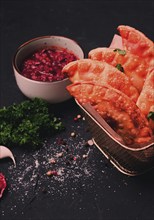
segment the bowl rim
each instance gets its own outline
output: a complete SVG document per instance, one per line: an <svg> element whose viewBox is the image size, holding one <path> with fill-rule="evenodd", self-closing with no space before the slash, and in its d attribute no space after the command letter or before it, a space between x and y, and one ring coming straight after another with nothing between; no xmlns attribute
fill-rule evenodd
<svg viewBox="0 0 154 220"><path fill-rule="evenodd" d="M12 65L16 72L16 74L20 75L23 78L28 81L40 84L55 84L69 80L69 78L67 77L61 80L54 81L48 82L50 81L39 81L28 78L24 76L20 73L19 69L16 64L15 62L16 58L17 55L19 51L27 45L31 43L41 39L52 38L61 38L69 40L76 44L81 50L83 54L83 58L84 57L84 53L82 47L74 40L68 37L63 36L59 35L45 35L37 37L36 37L29 40L28 40L20 45L17 49L13 56L12 61Z"/></svg>
<svg viewBox="0 0 154 220"><path fill-rule="evenodd" d="M67 77L61 80L53 81L39 81L31 79L26 77L21 74L16 70L16 73L14 73L18 75L25 80L30 81L28 82L32 82L38 84L45 84L43 85L47 84L45 85L50 84L56 84L61 83L67 81L69 81L69 78Z"/></svg>

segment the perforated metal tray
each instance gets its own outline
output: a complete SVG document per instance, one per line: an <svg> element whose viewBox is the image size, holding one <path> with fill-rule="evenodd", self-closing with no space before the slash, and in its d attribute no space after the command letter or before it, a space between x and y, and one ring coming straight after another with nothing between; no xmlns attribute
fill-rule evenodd
<svg viewBox="0 0 154 220"><path fill-rule="evenodd" d="M96 146L115 167L121 172L128 175L133 176L142 174L153 168L154 168L154 138L148 143L147 143L143 145L133 145L129 146L125 145L122 139L105 121L94 109L90 104L81 105L76 101L76 102L79 106L83 112L87 121L89 124L93 139L94 143Z"/></svg>

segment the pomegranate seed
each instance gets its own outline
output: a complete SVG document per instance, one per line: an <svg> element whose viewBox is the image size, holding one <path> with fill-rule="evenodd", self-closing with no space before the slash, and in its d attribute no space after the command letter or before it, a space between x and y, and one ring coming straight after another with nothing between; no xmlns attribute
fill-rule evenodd
<svg viewBox="0 0 154 220"><path fill-rule="evenodd" d="M74 121L78 121L78 118L76 117L75 116Z"/></svg>
<svg viewBox="0 0 154 220"><path fill-rule="evenodd" d="M49 170L46 174L48 176L57 176L58 175L57 171L53 170Z"/></svg>

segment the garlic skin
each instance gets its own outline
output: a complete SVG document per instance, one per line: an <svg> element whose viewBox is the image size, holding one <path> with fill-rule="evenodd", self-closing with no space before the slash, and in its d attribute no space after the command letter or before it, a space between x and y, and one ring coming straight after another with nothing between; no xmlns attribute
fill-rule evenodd
<svg viewBox="0 0 154 220"><path fill-rule="evenodd" d="M15 167L16 167L16 163L14 157L12 153L7 147L0 145L0 159L4 158L9 157L11 158L13 162Z"/></svg>

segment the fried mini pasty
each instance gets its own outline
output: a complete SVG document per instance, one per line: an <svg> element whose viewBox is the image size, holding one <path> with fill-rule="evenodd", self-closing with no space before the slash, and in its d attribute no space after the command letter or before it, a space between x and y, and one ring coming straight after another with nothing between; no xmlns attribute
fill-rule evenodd
<svg viewBox="0 0 154 220"><path fill-rule="evenodd" d="M107 48L103 47L105 48L97 48L90 51L88 55L90 59L95 60L104 61L119 69L121 71L128 76L132 84L133 85L137 88L140 93L141 91L143 86L148 70L148 66L144 59L139 57L139 56L134 55L128 51L124 50Z"/></svg>
<svg viewBox="0 0 154 220"><path fill-rule="evenodd" d="M152 69L148 74L145 81L143 88L139 96L136 105L137 103L137 105L145 116L149 119L150 126L152 127L154 133L154 69Z"/></svg>
<svg viewBox="0 0 154 220"><path fill-rule="evenodd" d="M153 68L154 66L154 43L147 37L141 32L132 27L124 25L119 25L118 28L117 28L122 38L122 40L124 48L125 49L136 55L137 55L142 58L148 63L149 67Z"/></svg>
<svg viewBox="0 0 154 220"><path fill-rule="evenodd" d="M127 76L116 68L110 65L105 62L101 62L96 60L86 59L79 59L81 60L74 61L68 64L64 67L62 71L63 73L68 75L69 79L74 83L75 82L88 81L100 84L104 84L105 83L122 92L128 96L129 96L135 103L137 99L139 95L139 94L137 90L132 84Z"/></svg>
<svg viewBox="0 0 154 220"><path fill-rule="evenodd" d="M67 86L67 88L71 95L75 97L80 104L90 103L94 108L110 125L123 139L126 144L143 143L149 141L151 138L151 134L152 134L151 130L148 126L148 122L145 116L141 112L134 102L126 95L119 91L107 85L97 85L93 83L87 82L78 82L80 83L75 83L71 85Z"/></svg>

